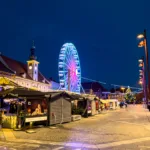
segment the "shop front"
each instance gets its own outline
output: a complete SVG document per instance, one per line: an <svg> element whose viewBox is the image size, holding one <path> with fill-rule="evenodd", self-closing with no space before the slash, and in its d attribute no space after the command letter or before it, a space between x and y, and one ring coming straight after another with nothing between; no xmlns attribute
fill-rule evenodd
<svg viewBox="0 0 150 150"><path fill-rule="evenodd" d="M0 108L1 113L2 121L1 121L3 129L4 128L16 128L23 123L21 121L25 113L25 101L23 99L13 98L4 98L3 101L3 106L4 107Z"/></svg>
<svg viewBox="0 0 150 150"><path fill-rule="evenodd" d="M108 99L107 102L108 100L110 109L114 109L112 110L117 109L119 108L119 101L116 99Z"/></svg>
<svg viewBox="0 0 150 150"><path fill-rule="evenodd" d="M63 91L42 92L25 89L15 89L13 90L8 93L1 96L3 102L2 109L4 109L3 122L3 127L10 128L17 128L21 129L30 127L30 128L34 125L51 125L58 124L66 122L71 122L73 113L72 115L73 110L72 107L73 101L78 102L76 110L78 111L80 107L81 113L80 115L88 116L91 115L92 111L92 105L91 101L86 99L82 96L79 94Z"/></svg>
<svg viewBox="0 0 150 150"><path fill-rule="evenodd" d="M92 115L96 115L100 113L101 109L100 111L100 100L97 98L93 98L95 99L91 102L93 102L92 109Z"/></svg>
<svg viewBox="0 0 150 150"><path fill-rule="evenodd" d="M52 92L48 94L50 94L49 103L49 125L59 124L67 122L71 122L72 120L72 115L76 114L81 115L83 112L83 105L80 104L82 103L77 103L80 101L78 101L81 97L81 95L75 93L67 92L63 92L59 91L61 92Z"/></svg>
<svg viewBox="0 0 150 150"><path fill-rule="evenodd" d="M30 125L39 123L42 124L47 124L48 116L47 118L48 113L47 112L48 108L47 104L47 99L43 93L41 92L28 90L26 89L16 89L4 95L1 94L1 105L2 123L2 127L5 128L11 128L15 129L16 128L20 128L18 129L28 126L30 123Z"/></svg>
<svg viewBox="0 0 150 150"><path fill-rule="evenodd" d="M94 95L86 95L85 98L87 100L87 104L88 108L87 106L88 110L88 114L91 115L96 115L100 112L100 108L99 104L100 104L99 98Z"/></svg>
<svg viewBox="0 0 150 150"><path fill-rule="evenodd" d="M108 100L106 99L100 99L100 105L101 111L106 110L108 110L110 106L110 104Z"/></svg>
<svg viewBox="0 0 150 150"><path fill-rule="evenodd" d="M26 111L25 120L25 124L27 123L34 124L32 123L37 124L43 124L47 125L48 118L47 114L48 116L48 102L47 98L40 97L34 98L30 97L32 98L27 98L26 103Z"/></svg>

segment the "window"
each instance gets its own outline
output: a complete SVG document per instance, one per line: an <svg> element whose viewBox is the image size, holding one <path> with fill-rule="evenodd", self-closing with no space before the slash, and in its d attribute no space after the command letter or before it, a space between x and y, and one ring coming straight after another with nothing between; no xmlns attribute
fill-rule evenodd
<svg viewBox="0 0 150 150"><path fill-rule="evenodd" d="M27 107L26 105L27 109L27 113L26 116L40 116L47 115L47 103L46 99L41 99L43 100L39 99L32 99L28 100L27 98Z"/></svg>
<svg viewBox="0 0 150 150"><path fill-rule="evenodd" d="M37 70L37 64L35 64L35 70Z"/></svg>

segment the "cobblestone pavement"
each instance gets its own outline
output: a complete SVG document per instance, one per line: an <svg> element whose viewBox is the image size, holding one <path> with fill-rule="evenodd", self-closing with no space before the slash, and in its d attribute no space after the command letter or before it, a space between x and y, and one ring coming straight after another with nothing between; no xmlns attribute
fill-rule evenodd
<svg viewBox="0 0 150 150"><path fill-rule="evenodd" d="M137 150L143 150L150 149L150 113L140 105L133 106L133 105L125 109L110 111L91 117L87 118L83 118L82 120L61 125L60 125L55 128L37 128L33 130L37 133L30 134L22 131L12 131L15 139L8 138L4 135L2 131L0 131L0 149L7 149L7 148L20 150L25 149L37 149L42 150L46 149L59 150L95 150L99 149L104 150L113 150L111 149L120 150L124 149L128 150L132 149Z"/></svg>
<svg viewBox="0 0 150 150"><path fill-rule="evenodd" d="M4 141L5 139L4 135L1 129L1 125L0 128L0 141Z"/></svg>

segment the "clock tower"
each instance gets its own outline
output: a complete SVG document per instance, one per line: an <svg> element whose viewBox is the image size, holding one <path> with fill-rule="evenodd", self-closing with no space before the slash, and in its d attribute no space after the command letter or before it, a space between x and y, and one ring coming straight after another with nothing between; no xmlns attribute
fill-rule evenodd
<svg viewBox="0 0 150 150"><path fill-rule="evenodd" d="M33 44L30 50L30 56L28 61L27 62L27 70L28 74L34 81L38 81L38 66L39 62L36 60L37 58L35 55L35 47L34 42L33 40Z"/></svg>

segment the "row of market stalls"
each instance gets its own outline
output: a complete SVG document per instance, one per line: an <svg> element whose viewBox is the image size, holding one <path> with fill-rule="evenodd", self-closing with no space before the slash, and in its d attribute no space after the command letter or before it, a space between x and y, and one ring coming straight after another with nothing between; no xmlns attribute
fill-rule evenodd
<svg viewBox="0 0 150 150"><path fill-rule="evenodd" d="M34 123L34 125L41 124L48 126L56 124L59 124L67 122L71 122L74 115L79 115L85 117L98 114L105 109L110 109L108 108L116 109L118 105L116 100L101 100L93 95L83 94L72 93L72 92L61 91L41 92L27 89L23 88L9 88L11 89L6 89L1 91L0 94L0 108L1 114L0 119L3 127L10 128L24 128Z"/></svg>

